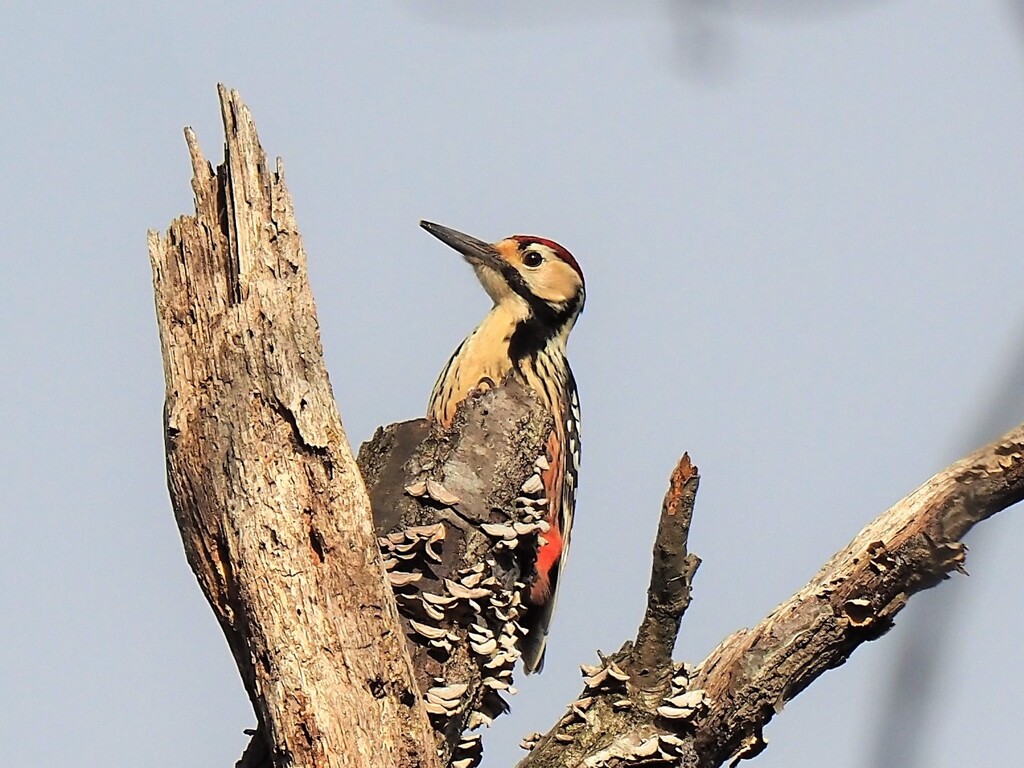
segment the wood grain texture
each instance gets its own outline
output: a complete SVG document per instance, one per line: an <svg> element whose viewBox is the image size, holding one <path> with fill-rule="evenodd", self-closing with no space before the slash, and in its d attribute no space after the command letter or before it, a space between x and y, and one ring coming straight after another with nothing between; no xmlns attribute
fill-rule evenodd
<svg viewBox="0 0 1024 768"><path fill-rule="evenodd" d="M176 219L165 236L150 232L149 244L166 381L165 421L168 485L188 560L226 635L276 766L424 766L437 765L430 728L415 682L393 597L380 562L367 495L344 432L323 361L315 307L307 279L306 262L281 164L270 170L250 116L236 92L219 89L226 140L226 160L215 172L204 158L192 131L185 131L192 162L196 213Z"/></svg>

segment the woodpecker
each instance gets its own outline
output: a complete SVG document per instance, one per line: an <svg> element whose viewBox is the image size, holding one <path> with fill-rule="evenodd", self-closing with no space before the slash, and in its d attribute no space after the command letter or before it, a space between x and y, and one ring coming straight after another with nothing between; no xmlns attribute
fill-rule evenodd
<svg viewBox="0 0 1024 768"><path fill-rule="evenodd" d="M460 253L472 267L494 305L481 323L456 349L438 377L428 405L428 420L449 428L460 404L470 393L496 388L513 376L535 394L552 415L554 427L546 443L547 468L541 473L548 510L545 520L550 528L538 539L533 575L523 596L528 608L525 624L527 631L521 654L527 675L542 669L549 624L554 608L558 582L567 555L574 512L580 452L580 410L576 384L566 356L567 339L585 303L585 285L581 268L573 256L559 244L541 237L518 235L490 244L449 228L422 220L421 227Z"/></svg>

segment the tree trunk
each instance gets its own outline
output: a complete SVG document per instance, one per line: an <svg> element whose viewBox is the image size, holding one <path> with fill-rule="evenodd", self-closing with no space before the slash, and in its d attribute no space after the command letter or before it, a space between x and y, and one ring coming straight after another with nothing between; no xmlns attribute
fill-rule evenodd
<svg viewBox="0 0 1024 768"><path fill-rule="evenodd" d="M165 433L169 490L188 560L227 637L275 766L427 767L436 765L431 729L414 677L394 599L378 554L369 501L342 426L323 361L315 308L307 280L306 260L280 164L270 171L250 116L236 92L219 89L226 138L226 162L213 174L191 130L185 131L193 165L196 214L176 219L165 238L151 232L149 242L166 379Z"/></svg>

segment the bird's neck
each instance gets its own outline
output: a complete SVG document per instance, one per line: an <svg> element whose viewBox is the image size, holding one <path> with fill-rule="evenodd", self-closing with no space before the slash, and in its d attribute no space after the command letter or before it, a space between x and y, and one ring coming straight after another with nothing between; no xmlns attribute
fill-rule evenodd
<svg viewBox="0 0 1024 768"><path fill-rule="evenodd" d="M568 366L565 356L567 338L571 326L553 329L544 325L525 307L512 302L497 303L476 329L467 337L456 351L436 383L428 412L431 419L449 426L458 406L471 392L500 386L510 374L518 376L550 406L556 398L551 386L563 385L568 377ZM543 378L547 378L546 386L541 386Z"/></svg>

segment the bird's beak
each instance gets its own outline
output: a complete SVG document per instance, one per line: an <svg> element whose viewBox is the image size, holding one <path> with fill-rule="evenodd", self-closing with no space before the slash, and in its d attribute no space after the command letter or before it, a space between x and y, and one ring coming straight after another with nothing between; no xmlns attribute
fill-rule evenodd
<svg viewBox="0 0 1024 768"><path fill-rule="evenodd" d="M484 266L500 272L505 263L498 251L493 245L453 229L434 223L426 221L421 221L419 226L443 242L463 255L468 262L475 267Z"/></svg>

